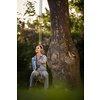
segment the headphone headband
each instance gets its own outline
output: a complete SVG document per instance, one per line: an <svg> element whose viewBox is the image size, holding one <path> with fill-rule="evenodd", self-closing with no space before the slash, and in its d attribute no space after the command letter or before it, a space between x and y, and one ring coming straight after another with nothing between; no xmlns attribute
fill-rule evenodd
<svg viewBox="0 0 100 100"><path fill-rule="evenodd" d="M43 48L41 44L40 46L41 50Z"/></svg>

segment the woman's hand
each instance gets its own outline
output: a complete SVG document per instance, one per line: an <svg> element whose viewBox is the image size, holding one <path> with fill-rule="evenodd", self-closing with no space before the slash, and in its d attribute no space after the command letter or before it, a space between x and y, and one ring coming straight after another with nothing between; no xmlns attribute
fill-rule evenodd
<svg viewBox="0 0 100 100"><path fill-rule="evenodd" d="M39 60L40 63L44 63L45 62L40 60L42 59Z"/></svg>

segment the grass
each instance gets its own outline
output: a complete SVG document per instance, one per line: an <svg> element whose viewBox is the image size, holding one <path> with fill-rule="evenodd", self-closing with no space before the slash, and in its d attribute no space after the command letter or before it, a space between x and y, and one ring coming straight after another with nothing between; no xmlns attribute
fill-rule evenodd
<svg viewBox="0 0 100 100"><path fill-rule="evenodd" d="M31 89L33 90L28 91L30 90L23 88L25 89L21 88L18 88L17 91L17 100L84 100L84 90L83 86L80 87L75 90L70 90L62 88L54 89L50 88L49 90L44 90L43 87L37 87L35 86Z"/></svg>

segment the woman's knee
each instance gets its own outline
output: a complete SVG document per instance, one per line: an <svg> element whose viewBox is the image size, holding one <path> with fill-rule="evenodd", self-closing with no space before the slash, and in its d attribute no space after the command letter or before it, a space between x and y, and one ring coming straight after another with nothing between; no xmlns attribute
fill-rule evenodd
<svg viewBox="0 0 100 100"><path fill-rule="evenodd" d="M31 77L32 75L33 77L36 75L36 71L34 71L31 73Z"/></svg>
<svg viewBox="0 0 100 100"><path fill-rule="evenodd" d="M46 78L48 78L49 75L47 71L44 76Z"/></svg>

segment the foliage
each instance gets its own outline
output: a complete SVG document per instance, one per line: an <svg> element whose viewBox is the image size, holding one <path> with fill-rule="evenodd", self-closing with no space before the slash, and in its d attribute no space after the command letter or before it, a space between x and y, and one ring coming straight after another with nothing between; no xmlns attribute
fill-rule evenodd
<svg viewBox="0 0 100 100"><path fill-rule="evenodd" d="M84 14L84 0L78 0L74 1L76 0L71 0L69 3L69 5L73 7L73 9L74 7L77 12L82 12L80 13Z"/></svg>
<svg viewBox="0 0 100 100"><path fill-rule="evenodd" d="M26 6L26 9L24 15L28 14L30 16L34 16L36 14L34 4L35 6L36 1L32 2L30 1L28 1L24 3L24 6Z"/></svg>
<svg viewBox="0 0 100 100"><path fill-rule="evenodd" d="M21 82L25 82L23 83L28 84L29 82L30 76L31 71L32 73L32 63L31 65L32 61L31 62L32 57L37 53L35 53L35 49L39 42L39 36L38 25L34 26L36 25L30 24L28 28L25 28L25 23L20 21L19 19L18 23L19 21L18 25L17 34L18 32L17 37L17 65L18 79L17 77L18 81L17 79L18 85ZM43 34L43 38L42 43L44 47L44 51L43 54L47 55L47 51L50 43L50 34L46 35L47 34ZM19 33L20 31L20 35Z"/></svg>
<svg viewBox="0 0 100 100"><path fill-rule="evenodd" d="M78 0L74 1L76 0L72 0L70 1L69 2L69 9L72 10L74 8L77 13L81 13L81 19L84 20L84 0Z"/></svg>
<svg viewBox="0 0 100 100"><path fill-rule="evenodd" d="M42 27L43 31L48 32L46 33L51 33L50 28L50 11L46 8L45 7L46 13L42 13L41 18L43 19L43 23Z"/></svg>

